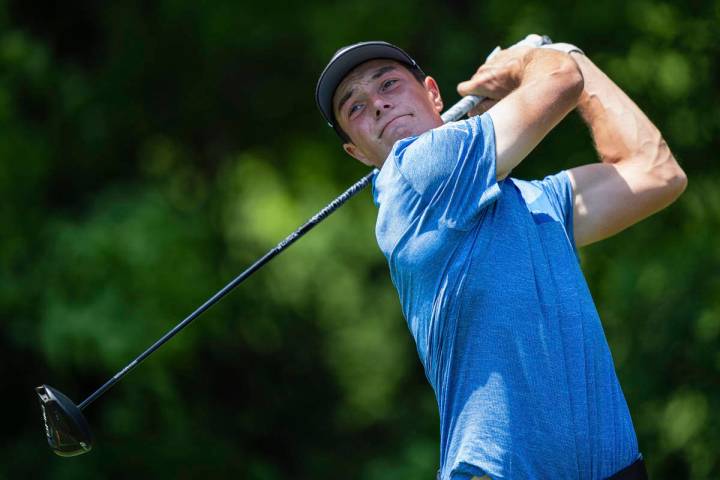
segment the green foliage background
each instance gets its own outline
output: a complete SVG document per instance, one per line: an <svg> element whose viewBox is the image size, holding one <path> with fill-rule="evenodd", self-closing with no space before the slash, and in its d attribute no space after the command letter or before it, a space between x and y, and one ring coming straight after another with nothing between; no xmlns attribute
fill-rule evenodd
<svg viewBox="0 0 720 480"><path fill-rule="evenodd" d="M583 265L600 312L652 478L720 478L720 216L719 111L720 0L583 2L510 0L432 2L367 0L255 3L231 1L85 2L0 2L0 335L3 418L0 478L96 479L101 478L347 478L367 480L433 478L438 459L438 422L434 397L425 380L373 233L375 210L368 192L362 193L172 341L86 412L98 440L95 452L72 460L55 457L46 446L33 388L44 382L59 388L78 402L221 286L367 171L347 157L315 109L313 93L318 73L338 46L362 40L385 39L405 47L438 79L448 105L456 101L455 84L467 78L496 44L507 45L534 31L580 45L656 122L689 176L689 189L675 205L632 229L582 252ZM530 179L596 160L585 126L572 114L515 173Z"/></svg>

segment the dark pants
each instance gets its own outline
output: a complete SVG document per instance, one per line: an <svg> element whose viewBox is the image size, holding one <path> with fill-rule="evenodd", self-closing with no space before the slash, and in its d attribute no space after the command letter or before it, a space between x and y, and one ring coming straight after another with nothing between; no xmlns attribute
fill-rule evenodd
<svg viewBox="0 0 720 480"><path fill-rule="evenodd" d="M643 459L641 458L629 466L616 473L607 479L605 480L648 480L648 477L645 465ZM440 480L440 471L438 470L436 477L437 480Z"/></svg>
<svg viewBox="0 0 720 480"><path fill-rule="evenodd" d="M648 480L648 477L645 465L643 459L641 458L629 466L618 472L607 479L608 480Z"/></svg>

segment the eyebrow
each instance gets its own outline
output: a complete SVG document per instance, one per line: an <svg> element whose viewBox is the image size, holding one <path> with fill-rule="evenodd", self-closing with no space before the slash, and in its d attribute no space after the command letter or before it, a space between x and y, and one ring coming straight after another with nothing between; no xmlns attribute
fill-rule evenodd
<svg viewBox="0 0 720 480"><path fill-rule="evenodd" d="M390 66L385 66L378 69L374 72L370 78L372 81L380 77L389 71L395 70L397 66L388 65ZM339 102L337 109L340 113L344 104L350 99L354 92L354 89L352 89L347 92L343 96Z"/></svg>

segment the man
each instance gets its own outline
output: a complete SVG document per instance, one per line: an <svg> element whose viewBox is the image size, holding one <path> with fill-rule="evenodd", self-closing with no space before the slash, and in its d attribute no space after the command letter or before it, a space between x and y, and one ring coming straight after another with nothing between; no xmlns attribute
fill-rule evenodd
<svg viewBox="0 0 720 480"><path fill-rule="evenodd" d="M578 263L576 249L615 234L675 201L685 188L686 178L659 132L634 103L577 48L564 44L543 48L517 47L501 51L458 87L459 94L487 97L467 120L443 125L440 115L443 105L438 85L400 48L381 42L366 42L339 49L322 74L315 94L322 114L343 140L343 149L355 159L381 169L374 181L373 197L378 207L376 234L401 300L402 308L439 406L441 438L439 478L455 480L484 477L495 479L646 478L631 420L599 318ZM576 107L589 127L601 161L527 183L508 176L554 126Z"/></svg>

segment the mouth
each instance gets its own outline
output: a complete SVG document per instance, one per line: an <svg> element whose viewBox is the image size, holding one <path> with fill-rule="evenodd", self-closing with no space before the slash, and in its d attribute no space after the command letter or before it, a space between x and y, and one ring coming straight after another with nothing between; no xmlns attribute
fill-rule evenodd
<svg viewBox="0 0 720 480"><path fill-rule="evenodd" d="M404 114L393 118L385 124L382 128L378 137L380 139L383 135L386 128L397 119L408 116L414 116L412 115L414 114L410 113L408 114Z"/></svg>

